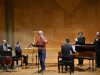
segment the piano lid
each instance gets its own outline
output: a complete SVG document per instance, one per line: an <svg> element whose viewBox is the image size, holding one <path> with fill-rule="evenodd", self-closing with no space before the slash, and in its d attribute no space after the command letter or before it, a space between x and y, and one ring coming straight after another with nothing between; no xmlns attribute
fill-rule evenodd
<svg viewBox="0 0 100 75"><path fill-rule="evenodd" d="M83 45L75 45L75 50L79 52L84 51L95 51L95 46L92 44L87 44Z"/></svg>

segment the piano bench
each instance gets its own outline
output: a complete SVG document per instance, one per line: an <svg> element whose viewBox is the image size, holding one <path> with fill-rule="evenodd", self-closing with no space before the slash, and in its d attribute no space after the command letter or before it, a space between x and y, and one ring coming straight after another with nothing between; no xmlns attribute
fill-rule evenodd
<svg viewBox="0 0 100 75"><path fill-rule="evenodd" d="M58 70L59 74L61 69L62 73L63 73L63 66L67 67L68 65L70 68L70 74L73 73L74 73L74 60L69 58L74 57L72 56L64 56L66 57L62 56L58 56ZM67 68L65 68L65 71L67 71ZM62 59L66 59L67 60L62 60ZM60 67L61 67L61 68L60 69Z"/></svg>

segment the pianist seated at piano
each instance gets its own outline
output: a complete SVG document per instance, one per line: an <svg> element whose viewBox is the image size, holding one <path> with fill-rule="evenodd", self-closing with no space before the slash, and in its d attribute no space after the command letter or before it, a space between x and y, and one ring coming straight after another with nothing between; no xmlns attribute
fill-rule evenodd
<svg viewBox="0 0 100 75"><path fill-rule="evenodd" d="M65 61L72 60L73 61L74 60L73 57L73 53L77 52L74 50L73 49L71 44L70 43L70 39L65 39L65 41L63 45L61 45L61 52L63 57L69 56L69 59L63 59L65 58L61 59ZM74 69L74 66L72 66L71 69L72 73ZM66 69L67 71L67 67L66 65Z"/></svg>
<svg viewBox="0 0 100 75"><path fill-rule="evenodd" d="M74 40L76 41L75 44L78 45L85 45L85 37L83 36L83 32L79 32L78 35L78 37ZM83 65L83 59L79 58L78 61L78 65Z"/></svg>

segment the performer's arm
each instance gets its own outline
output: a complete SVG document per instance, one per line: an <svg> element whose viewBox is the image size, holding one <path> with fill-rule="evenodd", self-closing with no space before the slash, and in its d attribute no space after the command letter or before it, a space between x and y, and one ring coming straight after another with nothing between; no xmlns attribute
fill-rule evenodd
<svg viewBox="0 0 100 75"><path fill-rule="evenodd" d="M32 44L33 47L44 47L44 45Z"/></svg>
<svg viewBox="0 0 100 75"><path fill-rule="evenodd" d="M45 43L48 43L47 38L43 36L40 36Z"/></svg>

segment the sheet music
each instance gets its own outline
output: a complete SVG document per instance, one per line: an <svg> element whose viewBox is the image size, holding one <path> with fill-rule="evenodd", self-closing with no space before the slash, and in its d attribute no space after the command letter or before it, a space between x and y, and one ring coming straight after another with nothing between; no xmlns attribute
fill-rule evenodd
<svg viewBox="0 0 100 75"><path fill-rule="evenodd" d="M75 47L75 45L72 45L73 51L76 52Z"/></svg>

